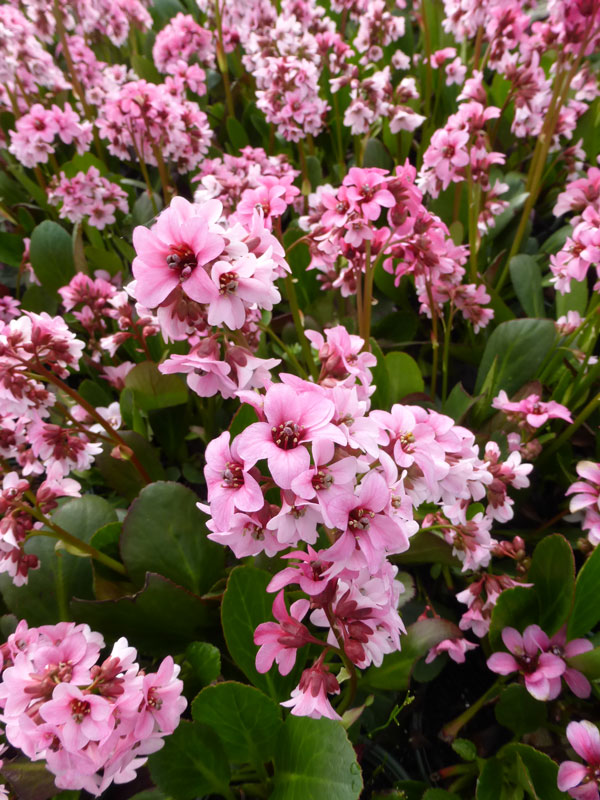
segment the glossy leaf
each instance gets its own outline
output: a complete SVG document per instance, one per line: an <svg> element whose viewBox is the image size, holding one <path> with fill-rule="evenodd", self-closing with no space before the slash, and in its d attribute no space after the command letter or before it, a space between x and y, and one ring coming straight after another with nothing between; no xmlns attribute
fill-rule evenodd
<svg viewBox="0 0 600 800"><path fill-rule="evenodd" d="M185 651L186 658L192 668L195 676L203 686L207 686L219 677L221 670L221 655L219 650L213 645L206 642L192 642Z"/></svg>
<svg viewBox="0 0 600 800"><path fill-rule="evenodd" d="M44 220L33 231L30 244L30 260L36 276L45 289L52 292L67 284L75 274L75 269L72 238L58 223L48 220Z"/></svg>
<svg viewBox="0 0 600 800"><path fill-rule="evenodd" d="M274 762L273 790L269 800L320 800L325 797L337 800L358 800L363 786L361 773L354 750L340 723L324 718L318 720L290 715L283 726L278 742Z"/></svg>
<svg viewBox="0 0 600 800"><path fill-rule="evenodd" d="M527 626L538 622L539 613L537 596L533 588L515 587L501 593L493 609L489 633L490 643L495 651L503 648L501 634L504 627L513 627L522 632Z"/></svg>
<svg viewBox="0 0 600 800"><path fill-rule="evenodd" d="M226 682L204 688L192 702L192 715L194 719L208 725L217 732L231 761L253 764L259 766L272 759L283 724L281 717L281 710L277 703L256 688L235 682Z"/></svg>
<svg viewBox="0 0 600 800"><path fill-rule="evenodd" d="M547 715L545 703L534 699L524 687L513 683L504 689L494 709L496 718L499 723L520 737L525 734L536 730L544 724Z"/></svg>
<svg viewBox="0 0 600 800"><path fill-rule="evenodd" d="M573 604L575 581L575 563L572 549L566 539L558 533L544 538L535 548L527 580L533 584L539 603L539 624L550 637L566 622Z"/></svg>
<svg viewBox="0 0 600 800"><path fill-rule="evenodd" d="M478 372L475 393L480 393L487 375L496 360L496 371L489 395L493 397L503 388L510 397L526 382L536 377L537 371L556 340L556 331L552 321L543 319L517 319L501 323L492 333L487 342Z"/></svg>
<svg viewBox="0 0 600 800"><path fill-rule="evenodd" d="M577 579L575 587L575 595L573 609L568 625L568 639L580 637L592 629L600 619L600 604L598 600L598 588L600 584L600 548L596 548L580 570Z"/></svg>
<svg viewBox="0 0 600 800"><path fill-rule="evenodd" d="M158 369L157 365L149 361L145 361L135 366L127 375L125 379L125 386L133 390L135 400L138 408L147 411L180 405L187 402L188 394L187 386L180 376L162 374Z"/></svg>
<svg viewBox="0 0 600 800"><path fill-rule="evenodd" d="M184 720L179 725L175 732L166 738L164 747L149 758L150 772L153 780L161 791L174 800L189 800L206 795L230 795L228 787L230 776L229 764L223 746L218 737L212 729L197 722L191 722Z"/></svg>
<svg viewBox="0 0 600 800"><path fill-rule="evenodd" d="M512 258L509 266L512 283L519 300L528 317L544 317L544 310L541 270L536 259L532 256L520 253Z"/></svg>
<svg viewBox="0 0 600 800"><path fill-rule="evenodd" d="M510 761L518 756L525 766L539 800L564 800L565 796L557 787L558 766L550 757L528 745L517 743L510 743L499 752L503 760Z"/></svg>
<svg viewBox="0 0 600 800"><path fill-rule="evenodd" d="M222 574L225 552L224 548L208 539L204 515L196 506L198 499L194 492L181 484L161 481L146 486L131 506L124 521L121 539L121 554L131 579L136 586L142 586L147 572L155 572L201 596Z"/></svg>
<svg viewBox="0 0 600 800"><path fill-rule="evenodd" d="M591 680L596 680L600 678L600 646L596 648L572 657L567 660L568 665L580 671Z"/></svg>
<svg viewBox="0 0 600 800"><path fill-rule="evenodd" d="M160 656L182 652L190 642L200 639L211 619L207 605L196 596L160 575L149 573L143 587L139 592L115 600L95 601L73 600L70 606L75 620L88 623L93 630L98 630L112 641L124 636L145 654Z"/></svg>

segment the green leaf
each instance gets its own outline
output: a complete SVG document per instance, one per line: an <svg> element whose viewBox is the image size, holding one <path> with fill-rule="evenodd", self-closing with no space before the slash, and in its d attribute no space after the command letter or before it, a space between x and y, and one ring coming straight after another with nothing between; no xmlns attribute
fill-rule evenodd
<svg viewBox="0 0 600 800"><path fill-rule="evenodd" d="M200 639L210 620L208 607L201 599L160 575L148 573L143 589L137 593L114 600L96 601L72 600L71 607L74 619L80 622L87 622L93 630L98 630L113 642L122 635L145 654L160 656L183 651L190 642Z"/></svg>
<svg viewBox="0 0 600 800"><path fill-rule="evenodd" d="M509 266L512 283L519 300L528 317L544 317L544 309L541 271L537 259L532 256L524 254L518 254L511 259Z"/></svg>
<svg viewBox="0 0 600 800"><path fill-rule="evenodd" d="M596 548L584 564L577 577L573 610L568 625L568 639L578 638L592 629L600 619L600 604L598 600L598 588L600 584L600 548Z"/></svg>
<svg viewBox="0 0 600 800"><path fill-rule="evenodd" d="M254 643L254 631L259 624L272 620L272 607L274 596L267 593L266 588L272 576L263 571L250 566L239 566L232 569L223 598L221 610L223 630L229 652L240 669L253 684L277 701L288 699L291 690L297 685L302 664L298 657L296 668L287 676L281 676L275 666L265 674L258 673L255 667L255 659L259 648Z"/></svg>
<svg viewBox="0 0 600 800"><path fill-rule="evenodd" d="M557 319L561 316L566 315L569 310L573 310L577 311L583 316L585 316L588 300L587 280L579 281L571 280L570 291L564 295L557 291L555 296L556 312Z"/></svg>
<svg viewBox="0 0 600 800"><path fill-rule="evenodd" d="M461 421L468 411L474 404L477 400L468 394L461 383L457 383L453 388L445 401L443 411L457 422Z"/></svg>
<svg viewBox="0 0 600 800"><path fill-rule="evenodd" d="M512 684L504 689L495 707L495 715L498 722L520 737L524 734L535 731L545 723L547 714L545 703L535 700L523 686Z"/></svg>
<svg viewBox="0 0 600 800"><path fill-rule="evenodd" d="M121 539L121 554L131 579L136 586L141 586L144 582L146 572L155 572L202 596L222 574L224 562L224 548L208 539L204 516L197 506L198 499L194 492L181 484L160 481L146 486L131 506L124 521Z"/></svg>
<svg viewBox="0 0 600 800"><path fill-rule="evenodd" d="M123 266L122 260L115 252L104 249L91 246L85 246L84 251L86 259L94 270L99 269L107 270L111 275L115 275L122 270Z"/></svg>
<svg viewBox="0 0 600 800"><path fill-rule="evenodd" d="M132 222L134 226L141 225L145 225L155 218L162 208L162 201L159 195L154 192L152 196L156 207L156 212L151 199L147 191L143 191L139 196L133 205L132 214Z"/></svg>
<svg viewBox="0 0 600 800"><path fill-rule="evenodd" d="M136 53L130 55L131 65L133 69L139 77L147 81L155 84L159 84L163 82L163 78L158 71L154 63L148 58Z"/></svg>
<svg viewBox="0 0 600 800"><path fill-rule="evenodd" d="M489 634L490 643L493 649L497 650L503 647L501 635L503 629L507 626L515 628L522 632L527 626L538 622L538 601L534 588L515 587L506 590L501 593L492 612Z"/></svg>
<svg viewBox="0 0 600 800"><path fill-rule="evenodd" d="M424 382L418 365L414 359L408 354L400 352L390 352L385 357L385 363L388 379L388 396L390 405L400 401L407 395L424 391Z"/></svg>
<svg viewBox="0 0 600 800"><path fill-rule="evenodd" d="M0 262L16 268L20 267L22 257L24 249L23 237L21 235L3 232L0 232Z"/></svg>
<svg viewBox="0 0 600 800"><path fill-rule="evenodd" d="M500 324L492 333L486 345L478 373L475 394L480 393L487 375L497 359L496 373L489 394L493 397L503 388L510 397L527 381L535 378L538 369L553 346L557 336L553 321L544 319L527 319L511 320Z"/></svg>
<svg viewBox="0 0 600 800"><path fill-rule="evenodd" d="M498 759L494 758L485 761L484 765L477 782L476 793L476 800L515 800L505 794L503 786L503 779L504 773L502 764Z"/></svg>
<svg viewBox="0 0 600 800"><path fill-rule="evenodd" d="M437 563L445 564L451 566L459 566L459 561L452 553L452 548L444 539L432 532L425 531L416 533L410 540L410 546L409 550L401 554L394 556L394 562L404 564Z"/></svg>
<svg viewBox="0 0 600 800"><path fill-rule="evenodd" d="M127 375L125 379L125 386L133 390L136 403L139 408L146 411L185 404L188 398L188 390L186 384L177 374L162 374L154 362L146 361L136 365Z"/></svg>
<svg viewBox="0 0 600 800"><path fill-rule="evenodd" d="M192 642L186 650L185 656L191 667L195 676L203 686L207 686L218 678L221 672L221 655L219 650L213 645L206 642Z"/></svg>
<svg viewBox="0 0 600 800"><path fill-rule="evenodd" d="M241 123L233 117L228 117L226 123L228 137L235 149L239 151L250 143L246 131Z"/></svg>
<svg viewBox="0 0 600 800"><path fill-rule="evenodd" d="M597 680L600 676L600 647L598 647L575 656L568 658L567 662L569 666L580 671L591 680Z"/></svg>
<svg viewBox="0 0 600 800"><path fill-rule="evenodd" d="M228 787L230 778L229 764L223 746L218 737L212 729L197 722L191 722L183 720L179 725L175 732L166 738L164 747L149 758L149 765L152 778L160 790L175 800L190 800L206 795L224 795L232 797Z"/></svg>
<svg viewBox="0 0 600 800"><path fill-rule="evenodd" d="M204 688L192 702L192 715L194 719L208 725L217 732L231 761L242 763L250 763L258 767L272 760L283 726L280 707L270 698L257 689L253 687L234 682L227 682Z"/></svg>
<svg viewBox="0 0 600 800"><path fill-rule="evenodd" d="M404 690L409 686L411 672L416 661L423 656L433 647L445 639L463 636L455 624L443 619L426 619L415 622L407 628L407 633L401 637L401 650L385 656L383 663L380 667L371 666L364 674L361 680L361 686L365 686L371 689L382 689L398 691Z"/></svg>
<svg viewBox="0 0 600 800"><path fill-rule="evenodd" d="M58 224L49 220L44 220L32 233L30 245L30 260L37 278L45 289L54 292L59 288L67 284L75 274L75 268L72 237Z"/></svg>
<svg viewBox="0 0 600 800"><path fill-rule="evenodd" d="M255 410L250 404L243 403L233 417L229 429L232 440L247 427L251 424L260 421Z"/></svg>
<svg viewBox="0 0 600 800"><path fill-rule="evenodd" d="M477 750L475 744L469 740L461 738L456 738L451 743L452 749L465 761L474 761L477 757Z"/></svg>
<svg viewBox="0 0 600 800"><path fill-rule="evenodd" d="M323 800L327 798L338 800L358 800L363 786L361 773L354 750L339 722L323 718L318 720L290 715L286 721L280 734L274 762L275 769L273 781L274 788L269 800Z"/></svg>
<svg viewBox="0 0 600 800"><path fill-rule="evenodd" d="M36 536L27 543L26 552L37 555L40 561L40 567L29 574L28 585L17 588L7 574L0 575L0 589L6 606L21 619L26 619L30 625L52 624L59 620L68 618L68 603L72 596L93 598L91 559L75 556L63 549L56 551L56 539L44 536ZM117 519L114 509L105 499L93 495L86 495L66 502L50 516L53 522L88 544L96 530Z"/></svg>
<svg viewBox="0 0 600 800"><path fill-rule="evenodd" d="M422 800L460 800L459 796L454 793L449 792L443 789L437 788L430 788L424 793Z"/></svg>
<svg viewBox="0 0 600 800"><path fill-rule="evenodd" d="M315 156L310 155L306 157L307 172L311 186L313 191L323 183L323 175L321 165L321 161Z"/></svg>
<svg viewBox="0 0 600 800"><path fill-rule="evenodd" d="M567 620L573 604L575 581L575 563L572 549L566 539L558 533L544 538L537 546L534 552L528 576L528 582L532 582L539 602L539 623L543 630L550 636L554 635Z"/></svg>
<svg viewBox="0 0 600 800"><path fill-rule="evenodd" d="M101 454L96 455L95 464L107 484L121 496L129 500L133 499L146 484L133 464L129 460L114 458L111 454L113 444L108 444ZM121 437L134 452L152 480L156 481L164 479L165 475L157 450L141 435L133 431L118 431Z"/></svg>
<svg viewBox="0 0 600 800"><path fill-rule="evenodd" d="M393 167L393 160L384 145L378 139L370 138L367 143L364 154L363 163L364 168L376 167L391 170Z"/></svg>
<svg viewBox="0 0 600 800"><path fill-rule="evenodd" d="M557 783L558 765L548 756L527 745L518 743L509 743L499 753L503 760L519 757L524 764L538 796L540 800L564 800L565 794L558 790Z"/></svg>

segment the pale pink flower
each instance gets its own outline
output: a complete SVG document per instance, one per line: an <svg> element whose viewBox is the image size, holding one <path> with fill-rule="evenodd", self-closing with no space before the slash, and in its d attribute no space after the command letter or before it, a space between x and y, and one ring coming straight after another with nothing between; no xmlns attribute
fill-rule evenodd
<svg viewBox="0 0 600 800"><path fill-rule="evenodd" d="M256 668L259 673L267 673L275 661L281 674L288 675L295 663L297 649L311 642L318 642L309 632L305 625L300 622L309 610L310 602L305 599L296 600L291 606L289 614L286 608L283 589L275 597L272 608L273 616L279 621L261 623L256 629L254 636L254 643L261 646L256 656Z"/></svg>
<svg viewBox="0 0 600 800"><path fill-rule="evenodd" d="M598 800L600 796L599 791L600 759L600 734L597 727L586 719L580 722L572 722L567 726L566 734L571 746L579 756L587 762L587 766L578 762L568 761L562 762L559 767L557 779L557 784L560 791L567 791L570 796L576 800Z"/></svg>

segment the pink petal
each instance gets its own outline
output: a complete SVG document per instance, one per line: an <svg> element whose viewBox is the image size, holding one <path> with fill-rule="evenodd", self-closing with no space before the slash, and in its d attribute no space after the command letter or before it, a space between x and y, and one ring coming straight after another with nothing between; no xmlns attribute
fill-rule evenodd
<svg viewBox="0 0 600 800"><path fill-rule="evenodd" d="M523 634L523 642L526 653L530 656L536 655L538 651L545 651L549 646L549 638L541 628L537 625L530 625L525 630Z"/></svg>
<svg viewBox="0 0 600 800"><path fill-rule="evenodd" d="M580 784L587 774L587 768L582 764L571 761L567 761L560 764L558 772L557 781L558 789L564 792Z"/></svg>
<svg viewBox="0 0 600 800"><path fill-rule="evenodd" d="M487 660L487 665L490 670L502 675L507 675L518 670L519 666L514 657L508 653L495 653Z"/></svg>
<svg viewBox="0 0 600 800"><path fill-rule="evenodd" d="M524 653L523 639L517 630L511 627L505 627L502 632L502 640L507 649L512 653L516 655L520 655Z"/></svg>
<svg viewBox="0 0 600 800"><path fill-rule="evenodd" d="M571 668L567 668L563 676L567 684L573 693L580 698L586 698L590 696L591 692L591 685L587 678L579 671Z"/></svg>
<svg viewBox="0 0 600 800"><path fill-rule="evenodd" d="M571 745L578 755L583 758L589 763L595 765L600 763L600 733L595 725L586 720L579 722L571 722L567 727L566 734Z"/></svg>
<svg viewBox="0 0 600 800"><path fill-rule="evenodd" d="M251 467L259 460L266 457L265 445L273 445L273 443L270 424L262 422L258 422L250 425L239 435L236 441L237 450L247 467Z"/></svg>
<svg viewBox="0 0 600 800"><path fill-rule="evenodd" d="M270 451L268 455L268 462L269 468L274 479L278 486L283 489L290 489L293 478L310 467L310 456L307 449L302 445L290 450L284 450L275 446Z"/></svg>
<svg viewBox="0 0 600 800"><path fill-rule="evenodd" d="M541 671L546 678L553 678L561 676L565 672L566 666L565 662L560 657L547 652L541 654L538 661L538 671Z"/></svg>

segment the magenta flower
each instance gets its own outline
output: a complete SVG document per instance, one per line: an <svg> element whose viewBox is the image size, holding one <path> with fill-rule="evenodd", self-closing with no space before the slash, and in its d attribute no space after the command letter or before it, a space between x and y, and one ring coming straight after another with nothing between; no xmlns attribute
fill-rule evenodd
<svg viewBox="0 0 600 800"><path fill-rule="evenodd" d="M557 784L560 791L567 791L569 795L577 800L599 800L600 796L598 787L600 778L600 733L597 727L587 720L579 722L571 722L567 727L566 732L569 742L577 754L587 762L587 766L573 761L566 761L561 764L558 771Z"/></svg>
<svg viewBox="0 0 600 800"><path fill-rule="evenodd" d="M291 605L289 614L286 608L283 589L277 595L272 605L273 613L278 622L268 622L259 624L254 634L254 643L261 646L256 656L256 668L259 673L267 673L275 660L278 665L279 672L283 675L288 675L295 663L297 649L310 642L322 643L312 637L305 625L300 622L310 608L310 602L305 599L298 600Z"/></svg>
<svg viewBox="0 0 600 800"><path fill-rule="evenodd" d="M342 719L333 708L328 699L328 694L339 694L341 690L338 682L335 676L329 673L327 665L318 662L310 668L305 670L302 675L298 686L292 691L290 700L281 703L281 705L292 709L291 714L299 716L307 716L318 719L324 716L336 720Z"/></svg>
<svg viewBox="0 0 600 800"><path fill-rule="evenodd" d="M82 692L76 685L65 683L59 683L55 688L52 696L52 700L41 706L39 712L44 721L61 727L57 731L64 746L69 750L78 750L82 748L90 741L101 742L109 737L114 727L111 702L100 696Z"/></svg>
<svg viewBox="0 0 600 800"><path fill-rule="evenodd" d="M575 639L567 642L566 631L566 624L550 639L550 651L565 660L593 649L593 645L589 640L581 638ZM586 698L590 696L591 692L591 686L584 674L568 665L562 676L573 693L580 698Z"/></svg>
<svg viewBox="0 0 600 800"><path fill-rule="evenodd" d="M156 308L182 283L185 292L191 299L201 303L209 303L218 297L218 290L203 267L219 256L224 251L225 241L215 224L222 211L221 202L214 200L196 206L182 198L175 197L168 208L161 213L151 229L139 226L134 229L133 242L137 255L133 262L132 269L136 281L135 288L136 299L147 308Z"/></svg>
<svg viewBox="0 0 600 800"><path fill-rule="evenodd" d="M337 441L341 438L337 428L329 424L334 412L334 405L315 390L299 394L288 385L276 384L268 389L264 402L265 422L254 423L244 430L237 440L238 452L249 468L261 459L266 458L272 477L280 488L290 489L293 478L310 468L310 455L305 445L317 437L329 437Z"/></svg>
<svg viewBox="0 0 600 800"><path fill-rule="evenodd" d="M550 640L538 625L529 625L522 635L513 627L506 627L502 632L502 639L510 653L495 653L486 661L489 669L504 676L518 670L524 677L525 687L534 698L543 701L555 699L560 692L560 680L555 680L565 673L566 665L562 659L550 651Z"/></svg>
<svg viewBox="0 0 600 800"><path fill-rule="evenodd" d="M524 420L531 428L536 429L542 426L550 419L560 418L567 422L572 422L571 414L565 406L554 401L542 402L540 396L534 393L517 402L509 402L506 392L502 390L492 403L493 407L506 413L508 418L514 417L518 420Z"/></svg>

